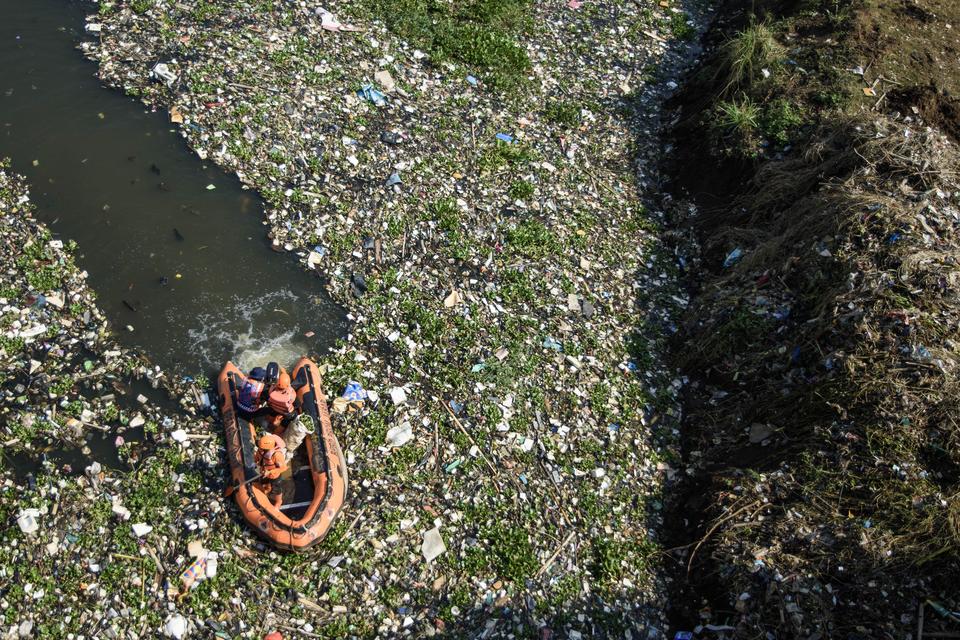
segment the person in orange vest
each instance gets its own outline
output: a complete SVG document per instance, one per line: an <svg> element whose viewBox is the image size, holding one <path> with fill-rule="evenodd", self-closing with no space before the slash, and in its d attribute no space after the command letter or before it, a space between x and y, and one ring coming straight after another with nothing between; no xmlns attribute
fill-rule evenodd
<svg viewBox="0 0 960 640"><path fill-rule="evenodd" d="M261 437L258 443L258 449L253 458L260 471L260 488L270 499L274 506L279 508L282 502L282 489L276 481L288 467L286 459L286 449L283 439L276 435L269 433Z"/></svg>
<svg viewBox="0 0 960 640"><path fill-rule="evenodd" d="M275 427L286 426L293 417L295 407L296 393L291 386L291 380L289 375L285 371L279 375L277 382L273 387L269 393L267 403L270 410L275 415L274 424Z"/></svg>
<svg viewBox="0 0 960 640"><path fill-rule="evenodd" d="M252 419L253 415L258 411L263 403L263 397L266 390L266 386L264 382L266 375L266 371L261 367L254 367L244 381L237 393L236 406L241 416L248 420Z"/></svg>

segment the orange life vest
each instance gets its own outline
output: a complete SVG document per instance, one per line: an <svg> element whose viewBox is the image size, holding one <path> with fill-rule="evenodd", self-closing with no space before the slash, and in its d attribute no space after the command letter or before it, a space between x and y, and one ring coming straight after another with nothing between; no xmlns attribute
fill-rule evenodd
<svg viewBox="0 0 960 640"><path fill-rule="evenodd" d="M273 411L281 415L287 415L293 412L295 408L294 402L297 394L290 388L285 389L275 388L270 393L268 399L268 405Z"/></svg>
<svg viewBox="0 0 960 640"><path fill-rule="evenodd" d="M278 436L274 435L264 436L269 437L274 440L274 448L266 450L258 448L254 456L255 463L261 468L261 478L272 480L277 478L286 470L288 466L285 458L286 450L283 440Z"/></svg>
<svg viewBox="0 0 960 640"><path fill-rule="evenodd" d="M261 402L261 396L265 387L263 382L254 380L247 378L238 393L237 402L238 408L249 413L253 413L259 409Z"/></svg>

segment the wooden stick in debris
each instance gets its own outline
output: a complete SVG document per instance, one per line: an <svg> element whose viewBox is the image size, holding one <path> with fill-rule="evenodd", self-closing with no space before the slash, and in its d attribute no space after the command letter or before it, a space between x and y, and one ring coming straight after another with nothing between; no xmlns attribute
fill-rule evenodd
<svg viewBox="0 0 960 640"><path fill-rule="evenodd" d="M566 504L563 500L555 483L556 482L545 465L542 460L538 458L538 463L541 469L548 480L547 484L550 488L556 501L556 504L559 508L560 517L565 521L568 526L572 525L572 521L567 511Z"/></svg>
<svg viewBox="0 0 960 640"><path fill-rule="evenodd" d="M114 558L118 558L130 561L141 562L145 559L141 557L137 557L125 554L117 553L113 553L112 556Z"/></svg>
<svg viewBox="0 0 960 640"><path fill-rule="evenodd" d="M438 473L440 464L439 461L439 439L438 432L439 422L437 419L434 423L434 445L433 452L435 463L434 473Z"/></svg>
<svg viewBox="0 0 960 640"><path fill-rule="evenodd" d="M297 596L297 603L301 605L306 609L316 612L321 613L325 613L326 609L324 608L318 603L313 600L308 598L302 594L298 593Z"/></svg>
<svg viewBox="0 0 960 640"><path fill-rule="evenodd" d="M309 637L316 638L320 638L325 637L312 632L308 632L301 628L291 626L283 624L276 624L277 627Z"/></svg>
<svg viewBox="0 0 960 640"><path fill-rule="evenodd" d="M918 617L917 638L919 640L923 640L924 614L924 610L926 602L925 600L921 600L919 607Z"/></svg>
<svg viewBox="0 0 960 640"><path fill-rule="evenodd" d="M346 537L366 511L366 507L363 507L358 513L348 527L344 535Z"/></svg>
<svg viewBox="0 0 960 640"><path fill-rule="evenodd" d="M146 546L145 548L154 561L156 566L162 574L165 570L164 565L160 560L158 556L151 546Z"/></svg>
<svg viewBox="0 0 960 640"><path fill-rule="evenodd" d="M667 42L664 38L653 32L648 30L643 30L642 33L647 36L657 41L662 42Z"/></svg>
<svg viewBox="0 0 960 640"><path fill-rule="evenodd" d="M451 417L456 425L460 430L468 439L473 446L477 447L479 453L493 474L496 475L497 471L482 449L478 446L472 437L459 420L450 408L445 402L441 402L442 405Z"/></svg>
<svg viewBox="0 0 960 640"><path fill-rule="evenodd" d="M560 544L548 560L543 564L535 575L535 578L539 578L542 574L550 568L561 552L570 542L575 535L577 531L572 531Z"/></svg>
<svg viewBox="0 0 960 640"><path fill-rule="evenodd" d="M707 539L725 522L731 519L746 510L756 505L759 501L755 500L723 518L717 521L706 534L698 542L692 551L687 566L687 573L689 574L692 568L692 563L698 550Z"/></svg>
<svg viewBox="0 0 960 640"><path fill-rule="evenodd" d="M267 607L264 611L264 614L259 631L256 635L256 637L260 637L262 638L265 634L265 630L267 626L267 621L273 616L269 615L273 610L274 604L276 600L276 593L274 592L269 603Z"/></svg>

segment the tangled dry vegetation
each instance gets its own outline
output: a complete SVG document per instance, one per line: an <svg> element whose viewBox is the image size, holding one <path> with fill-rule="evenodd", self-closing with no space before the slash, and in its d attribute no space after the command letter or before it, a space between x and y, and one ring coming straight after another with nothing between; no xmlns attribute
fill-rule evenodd
<svg viewBox="0 0 960 640"><path fill-rule="evenodd" d="M702 403L692 416L701 426L689 452L694 462L701 462L715 499L702 532L715 531L700 552L712 555L698 570L735 572L727 587L742 625L787 626L794 633L837 633L848 623L834 617L840 609L891 608L890 614L875 617L878 626L916 608L911 599L946 588L928 581L960 558L960 448L958 442L957 348L960 306L957 294L957 151L941 134L907 123L881 119L824 136L805 156L764 166L754 177L752 190L724 213L699 219L705 265L720 265L733 249L741 248L743 259L710 275L685 332L685 367L703 373L696 392ZM796 607L795 587L819 593L817 607ZM922 586L912 593L902 591L915 580ZM885 600L881 591L902 596Z"/></svg>
<svg viewBox="0 0 960 640"><path fill-rule="evenodd" d="M685 617L722 626L742 638L774 633L781 637L916 637L922 611L926 610L926 631L956 632L956 623L941 613L958 610L958 587L950 582L960 566L960 430L957 425L960 312L957 229L960 221L959 157L956 144L926 112L868 107L824 108L822 96L843 93L843 83L832 76L843 61L818 66L803 45L789 50L814 79L782 67L783 45L741 42L749 32L761 40L775 33L758 20L716 49L690 87L678 130L678 140L716 124L710 118L723 104L768 106L786 99L807 124L793 130L786 145L758 125L732 146L730 129L719 137L699 136L714 157L692 169L703 174L730 161L732 149L761 149L755 157L732 170L743 182L686 222L699 259L690 281L698 291L677 342L680 365L693 380L688 396L685 452L690 478L675 504L676 547L670 550L691 591ZM771 81L736 73L729 61L741 43L762 59L754 68L771 70ZM791 22L788 33L802 33L811 26ZM717 185L701 181L696 185L706 192ZM714 90L704 100L704 82Z"/></svg>

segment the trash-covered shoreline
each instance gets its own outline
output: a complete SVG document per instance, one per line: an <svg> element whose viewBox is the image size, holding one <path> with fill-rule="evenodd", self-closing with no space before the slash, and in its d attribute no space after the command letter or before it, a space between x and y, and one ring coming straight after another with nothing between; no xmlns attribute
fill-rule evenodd
<svg viewBox="0 0 960 640"><path fill-rule="evenodd" d="M354 488L343 518L316 554L289 555L268 551L238 520L224 490L221 432L213 417L174 415L127 471L76 476L47 469L29 491L6 484L12 509L37 509L38 531L5 533L4 570L19 573L0 599L11 636L260 637L272 629L293 637L466 635L657 636L665 629L665 590L658 568L661 489L674 470L680 380L663 362L662 347L685 300L677 285L675 260L657 239L663 219L657 204L658 104L674 87L688 39L707 16L665 3L612 8L577 2L529 7L531 25L522 44L531 62L525 83L510 96L488 86L485 74L454 62L432 63L429 55L394 37L353 2L323 13L312 3L231 2L101 2L87 25L86 55L99 62L101 79L167 112L195 152L231 170L265 197L273 247L316 271L351 312L352 331L334 352L323 356L326 384Z"/></svg>
<svg viewBox="0 0 960 640"><path fill-rule="evenodd" d="M66 637L66 633L84 630L97 636L121 637L110 633L120 613L107 599L123 589L145 588L144 578L133 579L124 563L167 554L161 545L145 545L144 536L175 514L158 515L142 503L177 485L138 486L142 473L124 473L125 469L154 470L154 480L167 480L174 467L157 464L158 459L170 464L181 447L190 445L186 430L196 431L196 407L189 386L169 381L142 357L116 345L83 272L74 263L72 242L55 239L49 230L33 218L27 185L5 165L0 166L0 213L4 254L10 257L7 270L0 276L0 357L3 394L0 404L0 434L5 448L0 461L0 519L6 524L0 537L0 611L4 617L3 637ZM181 405L168 399L165 389L175 389L181 397L190 398ZM136 553L139 545L141 557L120 553L121 548ZM31 460L14 473L20 459ZM104 544L111 534L116 544Z"/></svg>
<svg viewBox="0 0 960 640"><path fill-rule="evenodd" d="M689 375L682 428L684 480L674 489L666 527L682 587L670 598L677 616L689 620L691 630L733 637L931 638L957 635L960 604L960 488L956 382L958 362L957 230L960 211L957 92L960 75L932 63L960 16L957 5L918 1L910 18L892 6L851 0L813 9L793 3L730 3L705 36L705 54L675 99L672 172L678 192L677 217L693 251L689 281L694 292L676 340L677 364Z"/></svg>

